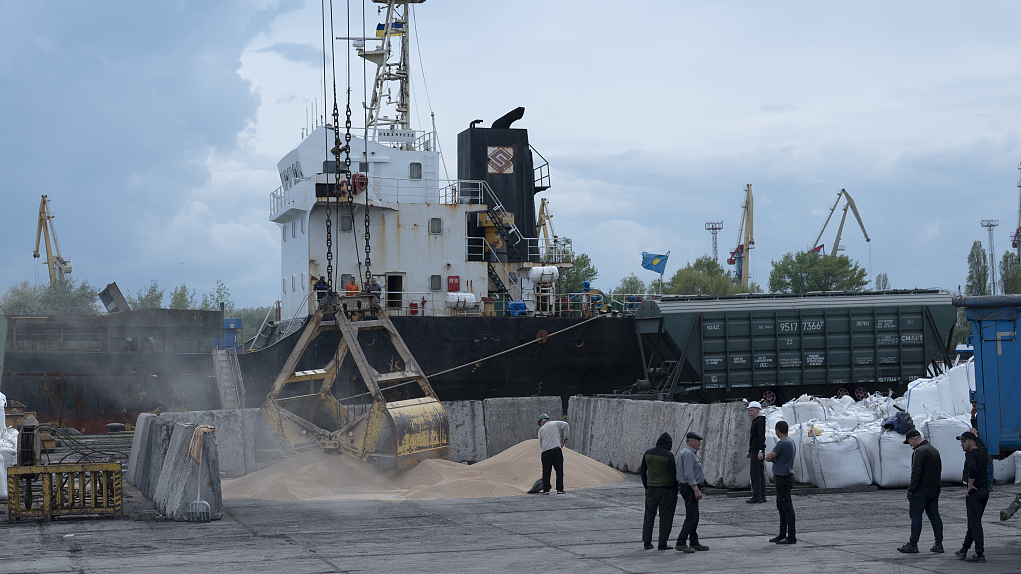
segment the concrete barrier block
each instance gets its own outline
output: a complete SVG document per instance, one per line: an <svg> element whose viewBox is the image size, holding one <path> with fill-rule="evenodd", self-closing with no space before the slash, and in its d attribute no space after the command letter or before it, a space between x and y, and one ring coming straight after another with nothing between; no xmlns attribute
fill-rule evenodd
<svg viewBox="0 0 1021 574"><path fill-rule="evenodd" d="M203 448L201 469L198 462L191 458L188 451L196 426L189 424L174 424L172 439L167 451L162 473L153 497L156 508L166 516L176 521L186 521L186 510L188 505L199 498L209 503L211 519L222 519L222 500L219 471L216 432L205 433L202 438ZM199 492L199 483L201 479L201 492Z"/></svg>
<svg viewBox="0 0 1021 574"><path fill-rule="evenodd" d="M223 409L221 410L170 412L160 414L163 418L176 423L198 425L208 425L216 428L220 470L225 477L237 477L244 476L248 470L248 460L254 460L254 450L252 450L253 436L245 426L242 410L238 409ZM246 451L251 451L250 458L246 458Z"/></svg>
<svg viewBox="0 0 1021 574"><path fill-rule="evenodd" d="M150 431L150 419L155 415L147 413L141 413L136 420L131 450L125 472L125 479L128 483L138 487L137 479L142 473L142 468L149 464L148 449L148 434Z"/></svg>
<svg viewBox="0 0 1021 574"><path fill-rule="evenodd" d="M450 460L454 462L478 462L484 460L488 457L486 441L486 430L483 401L451 401L442 403L447 413L450 427Z"/></svg>
<svg viewBox="0 0 1021 574"><path fill-rule="evenodd" d="M149 431L146 438L148 463L141 467L141 473L137 478L137 486L145 498L152 500L163 470L164 461L172 438L174 424L157 415L149 420Z"/></svg>
<svg viewBox="0 0 1021 574"><path fill-rule="evenodd" d="M539 415L544 413L555 419L560 419L562 415L562 400L557 396L549 397L524 397L487 399L483 401L486 438L486 451L489 456L495 455L520 442L537 437L537 420ZM570 439L567 447L573 448ZM572 428L571 435L575 433Z"/></svg>

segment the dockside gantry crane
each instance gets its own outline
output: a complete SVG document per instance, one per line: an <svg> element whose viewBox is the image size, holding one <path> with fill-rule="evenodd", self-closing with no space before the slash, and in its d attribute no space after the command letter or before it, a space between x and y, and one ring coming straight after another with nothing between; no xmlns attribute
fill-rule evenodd
<svg viewBox="0 0 1021 574"><path fill-rule="evenodd" d="M840 240L847 214L848 208L852 211L859 224L865 238L866 242L871 242L854 202L850 195L845 189L841 189L838 193L835 201L826 220L815 241L813 251L820 252L823 256L827 255L824 245L819 243L825 230L839 203L842 198L846 198L846 203L843 209L843 213L834 242L832 245L829 255L836 255L840 248Z"/></svg>
<svg viewBox="0 0 1021 574"><path fill-rule="evenodd" d="M62 256L54 227L52 221L54 217L51 213L49 207L49 201L47 195L42 195L38 216L37 239L33 258L40 258L39 248L41 239L45 238L46 260L50 283L52 285L63 279L64 275L70 274L72 269L69 261ZM52 253L55 246L56 254ZM51 233L53 246L51 247Z"/></svg>
<svg viewBox="0 0 1021 574"><path fill-rule="evenodd" d="M727 261L728 265L737 265L735 277L740 280L742 287L748 288L749 284L750 249L754 248L753 223L753 202L752 187L750 183L745 188L746 196L742 208L742 220L739 228L738 243L736 249L732 251Z"/></svg>

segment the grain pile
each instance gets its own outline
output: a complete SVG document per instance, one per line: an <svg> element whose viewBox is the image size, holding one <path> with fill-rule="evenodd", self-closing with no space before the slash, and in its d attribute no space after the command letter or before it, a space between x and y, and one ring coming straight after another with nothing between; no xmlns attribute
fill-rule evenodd
<svg viewBox="0 0 1021 574"><path fill-rule="evenodd" d="M349 456L320 453L310 453L290 458L273 466L241 478L222 481L222 498L246 498L281 501L347 499L396 499L479 498L524 495L541 475L539 441L532 439L520 443L482 462L472 465L465 465L444 460L427 460L408 470L401 472L385 471ZM624 479L624 474L599 462L564 448L565 485L568 490L598 486Z"/></svg>

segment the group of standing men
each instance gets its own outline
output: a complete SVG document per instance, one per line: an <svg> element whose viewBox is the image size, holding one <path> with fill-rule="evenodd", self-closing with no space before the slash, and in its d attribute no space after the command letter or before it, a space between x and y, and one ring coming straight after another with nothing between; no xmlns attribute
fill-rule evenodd
<svg viewBox="0 0 1021 574"><path fill-rule="evenodd" d="M697 453L702 443L702 437L692 431L685 436L686 446L675 459L671 437L667 432L659 436L655 447L645 451L640 468L641 479L646 490L643 541L645 549L653 549L652 536L656 514L660 517L658 550L668 550L678 492L685 501L685 519L675 549L688 553L709 549L698 542L697 527L699 519L698 501L703 497L698 487L705 479ZM784 545L797 543L795 516L792 502L793 470L796 447L788 435L788 422L781 420L774 425L778 441L770 452L766 452L765 417L760 414L761 403L749 402L748 413L752 420L749 442L749 453L752 494L747 503L767 502L764 462L771 462L776 492L776 506L779 513L779 534L768 542ZM939 451L913 429L906 433L904 442L913 447L911 478L908 493L911 532L909 542L897 549L903 553L917 553L923 512L928 516L936 540L931 552L943 553L943 525L938 511L942 466ZM959 559L971 562L985 562L982 517L989 495L988 455L975 427L957 437L965 454L963 481L967 482L966 501L968 527L962 548L954 553ZM976 554L967 556L973 542Z"/></svg>
<svg viewBox="0 0 1021 574"><path fill-rule="evenodd" d="M906 433L905 443L912 446L911 481L907 493L911 526L909 541L897 550L903 553L919 553L917 545L921 532L923 511L929 519L935 540L930 552L943 553L943 525L938 508L938 501L941 489L942 466L939 451L923 438L918 430L912 429ZM977 435L977 429L973 428L956 437L965 453L965 464L962 478L968 485L965 497L967 516L967 531L961 548L953 554L963 561L985 563L984 536L981 519L989 497L990 478L988 472L988 458L985 446ZM975 554L968 556L969 550L974 542Z"/></svg>
<svg viewBox="0 0 1021 574"><path fill-rule="evenodd" d="M656 514L660 517L658 550L671 550L669 542L678 495L684 500L685 517L675 549L687 553L710 550L699 542L697 528L699 520L699 502L703 496L699 486L705 481L702 465L697 453L704 439L694 431L685 434L685 446L675 458L672 439L668 432L660 435L655 446L644 453L640 468L640 474L646 491L643 530L643 542L646 549L653 549L652 538ZM772 462L777 487L777 507L780 514L780 534L769 541L778 544L796 544L795 516L791 499L795 445L787 436L788 424L780 420L775 427L779 441L771 452L765 454L765 418L759 414L761 406L758 402L751 402L748 410L753 422L748 455L752 462L751 466L753 493L748 503L766 502L765 489L764 462Z"/></svg>

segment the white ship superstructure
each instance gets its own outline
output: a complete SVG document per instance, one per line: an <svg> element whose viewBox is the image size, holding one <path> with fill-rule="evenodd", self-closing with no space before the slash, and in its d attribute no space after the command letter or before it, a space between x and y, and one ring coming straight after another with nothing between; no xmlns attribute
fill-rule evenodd
<svg viewBox="0 0 1021 574"><path fill-rule="evenodd" d="M279 225L281 236L281 318L309 315L317 302L312 287L320 276L328 276L327 211L332 235L332 287L340 293L351 280L364 290L367 230L371 271L381 289L383 306L393 314L428 315L480 314L514 300L525 301L524 313L553 313L553 287L559 268L570 267L570 241L560 238L537 240L534 193L548 188L548 168L544 159L536 169L525 129L510 129L510 124L524 113L520 108L484 129L473 125L459 136L458 169L460 180L442 180L435 133L409 129L407 2L388 2L378 38L350 38L359 55L379 66L365 120L369 128L352 128L349 153L352 177L365 183L353 187L354 194L337 194L334 126L320 124L277 164L282 185L271 194L270 220ZM397 84L397 100L389 100L388 82ZM384 104L394 107L393 117L381 115ZM379 41L380 46L366 49L366 42ZM344 172L344 153L340 154L340 172ZM340 141L344 141L346 129L341 126Z"/></svg>

